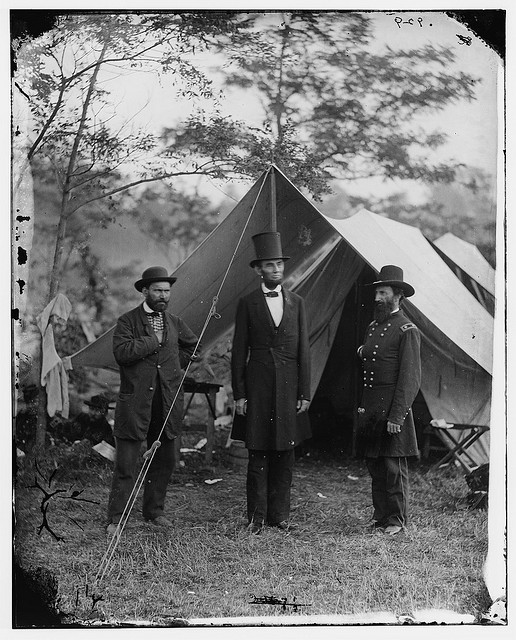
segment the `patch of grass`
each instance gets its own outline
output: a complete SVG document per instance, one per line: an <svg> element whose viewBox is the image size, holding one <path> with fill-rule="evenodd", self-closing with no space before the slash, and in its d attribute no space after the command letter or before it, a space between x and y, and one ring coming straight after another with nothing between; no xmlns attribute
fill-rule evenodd
<svg viewBox="0 0 516 640"><path fill-rule="evenodd" d="M466 511L461 505L468 488L462 476L454 469L429 474L415 465L411 471L411 519L405 536L391 538L364 532L364 524L371 518L370 480L364 465L354 460L326 460L307 456L297 462L292 493L292 521L301 527L294 535L269 528L256 537L245 530L245 471L228 468L219 449L215 468L203 468L201 458L188 458L169 486L167 512L175 522L171 531L157 529L141 519L141 497L136 505L102 583L94 587L93 580L107 546L104 525L111 470L108 464L80 463L61 457L56 474L46 491L64 490L49 500L46 518L51 529L64 540L58 541L45 528L38 534L42 519L42 491L33 487L35 477L48 479L57 461L42 462L39 476L29 460L16 479L16 558L22 567L46 567L58 579L59 609L75 620L101 619L110 622L145 620L166 624L175 618L279 615L281 607L253 603L254 597L271 596L309 605L295 613L288 607L285 616L356 614L383 611L401 614L428 608L443 608L476 615L486 610L490 602L480 573L487 549L487 514L483 511ZM71 499L74 490L91 503ZM222 482L210 485L203 480L222 477ZM103 598L94 604L93 595Z"/></svg>

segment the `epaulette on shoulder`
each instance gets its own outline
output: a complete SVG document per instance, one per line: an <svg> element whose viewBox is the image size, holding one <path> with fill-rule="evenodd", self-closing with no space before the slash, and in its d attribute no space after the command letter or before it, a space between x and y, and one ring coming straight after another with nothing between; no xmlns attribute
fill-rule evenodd
<svg viewBox="0 0 516 640"><path fill-rule="evenodd" d="M405 332L408 330L413 329L417 329L416 325L411 322L408 322L400 327L401 331Z"/></svg>

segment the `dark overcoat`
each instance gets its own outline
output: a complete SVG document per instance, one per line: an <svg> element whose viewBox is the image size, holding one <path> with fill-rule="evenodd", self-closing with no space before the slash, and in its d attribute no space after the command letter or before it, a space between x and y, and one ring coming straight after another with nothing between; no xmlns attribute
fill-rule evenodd
<svg viewBox="0 0 516 640"><path fill-rule="evenodd" d="M411 407L421 384L420 333L416 326L399 310L389 316L385 322L381 323L374 321L368 327L363 345L359 349L364 372L362 401L359 410L356 440L356 452L358 456L371 457L390 456L394 457L417 456L419 452ZM401 432L396 434L388 434L387 429L387 421L402 425Z"/></svg>
<svg viewBox="0 0 516 640"><path fill-rule="evenodd" d="M103 440L114 447L113 431L108 421L104 416L94 419L90 414L84 413L80 413L72 423L68 437L72 442L76 440L88 439L93 444L98 444Z"/></svg>
<svg viewBox="0 0 516 640"><path fill-rule="evenodd" d="M164 311L164 338L160 345L156 334L149 322L142 305L119 317L113 336L113 354L120 368L120 390L116 406L115 415L114 436L121 438L135 440L145 440L149 428L152 400L158 384L161 389L163 404L163 419L164 421L178 390L182 377L181 367L185 367L195 348L198 339L181 318ZM181 388L165 427L167 437L172 438L180 433L182 424L183 404L183 393Z"/></svg>
<svg viewBox="0 0 516 640"><path fill-rule="evenodd" d="M301 399L310 400L310 356L307 323L303 298L282 288L284 302L282 319L279 327L275 327L262 290L258 289L240 300L237 307L232 353L232 386L235 400L247 398L247 417L235 416L232 437L244 441L248 449L271 450L290 450L312 435L307 413L297 414L297 401Z"/></svg>

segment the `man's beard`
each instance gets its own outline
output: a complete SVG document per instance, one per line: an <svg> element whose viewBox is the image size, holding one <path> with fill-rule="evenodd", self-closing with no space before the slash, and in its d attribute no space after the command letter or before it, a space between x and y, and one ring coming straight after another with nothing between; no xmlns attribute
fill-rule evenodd
<svg viewBox="0 0 516 640"><path fill-rule="evenodd" d="M387 301L375 302L374 313L374 320L380 324L386 321L387 319L395 309L395 305L393 300L385 300Z"/></svg>
<svg viewBox="0 0 516 640"><path fill-rule="evenodd" d="M146 302L149 307L154 311L159 311L159 312L163 311L167 308L168 304L168 301L157 301L155 302L149 299L146 299Z"/></svg>
<svg viewBox="0 0 516 640"><path fill-rule="evenodd" d="M280 285L281 285L283 281L282 277L281 279L275 280L265 280L264 278L264 284L267 288L271 290L275 289Z"/></svg>

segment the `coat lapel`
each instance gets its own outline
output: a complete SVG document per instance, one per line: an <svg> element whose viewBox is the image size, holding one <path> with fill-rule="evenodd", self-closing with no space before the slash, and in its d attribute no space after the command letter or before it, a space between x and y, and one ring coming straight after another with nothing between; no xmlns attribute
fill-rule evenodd
<svg viewBox="0 0 516 640"><path fill-rule="evenodd" d="M142 304L137 308L138 312L138 319L145 330L146 335L152 335L151 332L153 331L146 313L143 308L143 304Z"/></svg>
<svg viewBox="0 0 516 640"><path fill-rule="evenodd" d="M270 331L275 331L274 323L263 294L263 293L260 287L256 292L253 300L253 304L256 310L256 316L260 325L264 327L269 327Z"/></svg>
<svg viewBox="0 0 516 640"><path fill-rule="evenodd" d="M284 323L288 323L291 317L293 309L293 303L291 295L289 291L282 287L283 296L284 302L282 319L278 328L279 329Z"/></svg>

